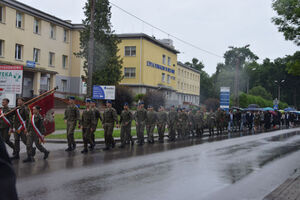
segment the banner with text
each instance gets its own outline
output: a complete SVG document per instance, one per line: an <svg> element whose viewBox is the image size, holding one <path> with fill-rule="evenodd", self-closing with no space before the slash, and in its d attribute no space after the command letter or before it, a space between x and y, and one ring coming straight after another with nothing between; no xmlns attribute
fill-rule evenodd
<svg viewBox="0 0 300 200"><path fill-rule="evenodd" d="M93 99L108 100L114 100L115 98L115 86L104 86L94 85L93 88Z"/></svg>
<svg viewBox="0 0 300 200"><path fill-rule="evenodd" d="M23 66L14 66L4 65L0 65L0 92L14 94L20 94L22 93L22 89L23 71Z"/></svg>
<svg viewBox="0 0 300 200"><path fill-rule="evenodd" d="M220 108L224 109L225 110L229 110L230 100L230 87L221 87L220 90Z"/></svg>

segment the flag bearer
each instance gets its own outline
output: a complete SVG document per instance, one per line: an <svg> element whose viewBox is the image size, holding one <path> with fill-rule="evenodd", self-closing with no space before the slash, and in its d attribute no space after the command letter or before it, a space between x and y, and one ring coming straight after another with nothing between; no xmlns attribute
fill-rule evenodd
<svg viewBox="0 0 300 200"><path fill-rule="evenodd" d="M35 143L35 145L39 151L44 153L44 159L47 159L49 155L49 151L46 150L41 143L43 142L44 138L45 129L43 119L41 115L39 113L40 109L41 108L37 105L33 107L33 111L29 125L27 135L27 141L26 145L27 155L27 159L23 160L23 162L34 162L34 156L33 143Z"/></svg>
<svg viewBox="0 0 300 200"><path fill-rule="evenodd" d="M9 101L9 99L5 98L2 101L2 107L0 110L1 119L0 120L0 134L4 142L14 150L15 148L14 144L10 141L10 135L12 127L13 123L12 125L13 119L13 115L11 114L7 116L4 116L4 114L10 111L10 108L8 107Z"/></svg>

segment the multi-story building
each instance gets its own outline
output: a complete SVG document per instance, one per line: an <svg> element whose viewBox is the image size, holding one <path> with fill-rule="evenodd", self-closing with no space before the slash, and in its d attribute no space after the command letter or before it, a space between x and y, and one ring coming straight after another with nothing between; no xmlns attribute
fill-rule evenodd
<svg viewBox="0 0 300 200"><path fill-rule="evenodd" d="M199 71L180 62L178 62L177 65L177 87L178 103L181 104L188 104L199 105L200 91L200 73Z"/></svg>
<svg viewBox="0 0 300 200"><path fill-rule="evenodd" d="M52 88L58 86L61 93L65 92L78 94L82 93L83 84L80 76L84 73L82 67L84 61L73 54L80 51L79 41L80 31L83 27L81 24L73 24L69 21L65 21L43 12L19 2L10 0L0 0L0 65L20 65L24 66L23 73L24 78L23 87L23 97L29 97L40 94L40 90L47 90Z"/></svg>
<svg viewBox="0 0 300 200"><path fill-rule="evenodd" d="M151 90L159 90L165 94L166 101L166 105L177 104L176 83L177 55L178 51L173 46L165 42L171 42L168 40L158 40L152 37L142 33L135 34L121 34L117 36L122 40L119 46L119 53L123 60L123 69L122 67L124 78L120 84L131 87L135 94L144 93Z"/></svg>

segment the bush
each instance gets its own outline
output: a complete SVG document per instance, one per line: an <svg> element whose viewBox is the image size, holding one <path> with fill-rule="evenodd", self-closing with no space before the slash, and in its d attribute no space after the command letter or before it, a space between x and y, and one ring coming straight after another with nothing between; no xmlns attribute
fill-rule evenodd
<svg viewBox="0 0 300 200"><path fill-rule="evenodd" d="M267 91L264 87L260 86L255 86L257 87L253 87L249 92L249 94L255 96L259 96L267 100L272 100L272 96L271 93L267 92Z"/></svg>
<svg viewBox="0 0 300 200"><path fill-rule="evenodd" d="M123 109L123 106L126 101L130 106L131 106L133 102L133 95L131 89L127 87L123 86L117 86L116 89L116 94L115 98L114 107L117 111L118 114L120 114Z"/></svg>
<svg viewBox="0 0 300 200"><path fill-rule="evenodd" d="M139 102L139 100L143 100L145 95L146 94L136 94L135 98L134 96L134 101L137 102Z"/></svg>
<svg viewBox="0 0 300 200"><path fill-rule="evenodd" d="M210 99L205 100L204 105L206 106L206 110L208 111L212 110L215 111L219 108L220 104L220 103L219 99L212 98L208 98Z"/></svg>
<svg viewBox="0 0 300 200"><path fill-rule="evenodd" d="M161 106L164 106L165 104L165 98L163 93L159 91L150 91L148 92L144 95L144 96L143 100L145 104L145 107L149 107L147 106L151 105L153 106L155 110L159 110L157 109Z"/></svg>

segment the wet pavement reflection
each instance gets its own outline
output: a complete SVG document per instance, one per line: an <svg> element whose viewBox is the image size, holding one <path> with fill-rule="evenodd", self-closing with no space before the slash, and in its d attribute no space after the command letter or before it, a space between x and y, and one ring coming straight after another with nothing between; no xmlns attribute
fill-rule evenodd
<svg viewBox="0 0 300 200"><path fill-rule="evenodd" d="M129 146L124 149L115 149L104 153L99 146L92 152L85 156L80 153L80 149L70 153L60 150L51 152L49 160L45 161L40 158L35 163L25 164L18 162L13 162L18 178L17 188L21 199L109 199L114 200L123 199L205 199L210 195L232 185L237 184L271 164L295 153L300 154L300 129L272 132L261 134L235 134L204 138L197 138L161 144L146 145L142 147L136 146Z"/></svg>

